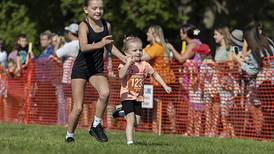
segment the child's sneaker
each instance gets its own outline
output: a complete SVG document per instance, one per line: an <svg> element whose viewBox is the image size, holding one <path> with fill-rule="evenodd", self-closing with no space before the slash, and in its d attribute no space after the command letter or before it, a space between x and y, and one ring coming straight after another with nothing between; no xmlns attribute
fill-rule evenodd
<svg viewBox="0 0 274 154"><path fill-rule="evenodd" d="M65 142L70 143L72 143L76 140L72 137L67 137L65 140Z"/></svg>
<svg viewBox="0 0 274 154"><path fill-rule="evenodd" d="M122 107L119 107L117 108L113 111L112 116L113 118L124 117L125 115L125 113L123 109L122 111Z"/></svg>

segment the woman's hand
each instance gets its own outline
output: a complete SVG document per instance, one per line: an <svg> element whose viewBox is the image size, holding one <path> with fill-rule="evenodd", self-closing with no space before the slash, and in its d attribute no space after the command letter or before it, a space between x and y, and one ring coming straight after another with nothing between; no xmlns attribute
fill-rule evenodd
<svg viewBox="0 0 274 154"><path fill-rule="evenodd" d="M103 47L113 42L112 35L107 35L109 36L106 36L103 38L102 39L100 42L101 43Z"/></svg>
<svg viewBox="0 0 274 154"><path fill-rule="evenodd" d="M175 49L173 45L169 43L165 44L167 45L167 49L168 48L172 51Z"/></svg>
<svg viewBox="0 0 274 154"><path fill-rule="evenodd" d="M233 52L232 53L231 51L230 56L233 61L235 61L240 64L243 62L243 59L242 59Z"/></svg>

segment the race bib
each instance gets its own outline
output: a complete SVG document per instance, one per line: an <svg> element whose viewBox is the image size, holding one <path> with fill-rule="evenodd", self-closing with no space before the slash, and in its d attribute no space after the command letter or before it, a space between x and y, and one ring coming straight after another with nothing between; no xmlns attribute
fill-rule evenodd
<svg viewBox="0 0 274 154"><path fill-rule="evenodd" d="M144 79L141 77L133 76L129 79L128 83L128 87L130 95L131 94L142 93L143 91Z"/></svg>

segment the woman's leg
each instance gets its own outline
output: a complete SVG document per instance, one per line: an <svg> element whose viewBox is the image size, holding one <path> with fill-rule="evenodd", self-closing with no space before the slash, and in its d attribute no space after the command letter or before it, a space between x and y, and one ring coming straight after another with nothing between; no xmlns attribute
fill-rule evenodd
<svg viewBox="0 0 274 154"><path fill-rule="evenodd" d="M188 119L186 131L186 135L192 136L193 135L193 131L194 119L194 115L192 107L190 105L188 113Z"/></svg>
<svg viewBox="0 0 274 154"><path fill-rule="evenodd" d="M200 136L200 135L202 131L201 132L202 128L201 130L202 120L202 115L201 111L194 111L194 118L195 116L194 121L194 136Z"/></svg>
<svg viewBox="0 0 274 154"><path fill-rule="evenodd" d="M109 140L104 132L104 129L100 123L101 123L108 101L109 95L109 87L107 79L102 74L98 74L91 77L90 77L89 81L91 85L95 88L99 95L99 97L96 104L96 108L94 120L92 124L91 125L90 132L89 130L90 135L94 136L98 141L102 142L106 142Z"/></svg>
<svg viewBox="0 0 274 154"><path fill-rule="evenodd" d="M205 106L205 113L204 111L205 119L205 136L212 136L210 135L211 133L211 122L212 120L211 115L211 111L210 113L211 109L211 104L212 106L211 101L209 104L208 102Z"/></svg>
<svg viewBox="0 0 274 154"><path fill-rule="evenodd" d="M259 133L257 134L261 133L262 129L263 121L263 114L261 110L260 106L256 106L253 104L249 107L249 111L250 111L253 122L253 125L255 129L256 133Z"/></svg>
<svg viewBox="0 0 274 154"><path fill-rule="evenodd" d="M212 105L212 109L211 120L212 118L211 127L211 131L214 136L216 136L218 133L218 124L220 116L219 114L220 110L220 106L219 102L216 101L218 100L213 100L215 101L211 103L213 103Z"/></svg>
<svg viewBox="0 0 274 154"><path fill-rule="evenodd" d="M79 120L80 115L83 109L84 92L86 83L86 80L82 79L73 79L71 85L73 101L73 105L72 110L69 116L68 127L68 132L70 133L74 133L75 130Z"/></svg>
<svg viewBox="0 0 274 154"><path fill-rule="evenodd" d="M105 77L101 74L97 75L95 75L91 77L90 77L89 81L92 86L96 89L99 95L99 97L96 104L96 109L95 116L99 118L102 118L106 108L108 101L109 96L110 94L109 89L109 85L106 77Z"/></svg>

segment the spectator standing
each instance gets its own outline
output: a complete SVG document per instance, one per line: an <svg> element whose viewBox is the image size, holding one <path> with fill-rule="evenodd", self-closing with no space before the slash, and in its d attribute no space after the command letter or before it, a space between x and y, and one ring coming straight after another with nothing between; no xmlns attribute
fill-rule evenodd
<svg viewBox="0 0 274 154"><path fill-rule="evenodd" d="M55 51L56 57L52 55L51 54L50 58L58 62L63 62L63 67L62 84L58 84L56 85L56 89L58 104L58 112L57 123L61 125L65 125L67 122L67 112L66 114L67 108L67 103L72 103L65 100L71 100L70 96L66 99L65 98L64 85L67 85L71 83L71 75L73 63L79 52L78 28L78 24L74 23L73 23L66 27L65 28L65 36L69 42L65 43L62 47L60 47L61 42L62 42L60 37L58 35L56 38L56 44L54 44L54 48L58 50Z"/></svg>
<svg viewBox="0 0 274 154"><path fill-rule="evenodd" d="M1 38L0 40L0 64L3 68L4 69L8 68L7 67L7 51L5 49L4 42Z"/></svg>

